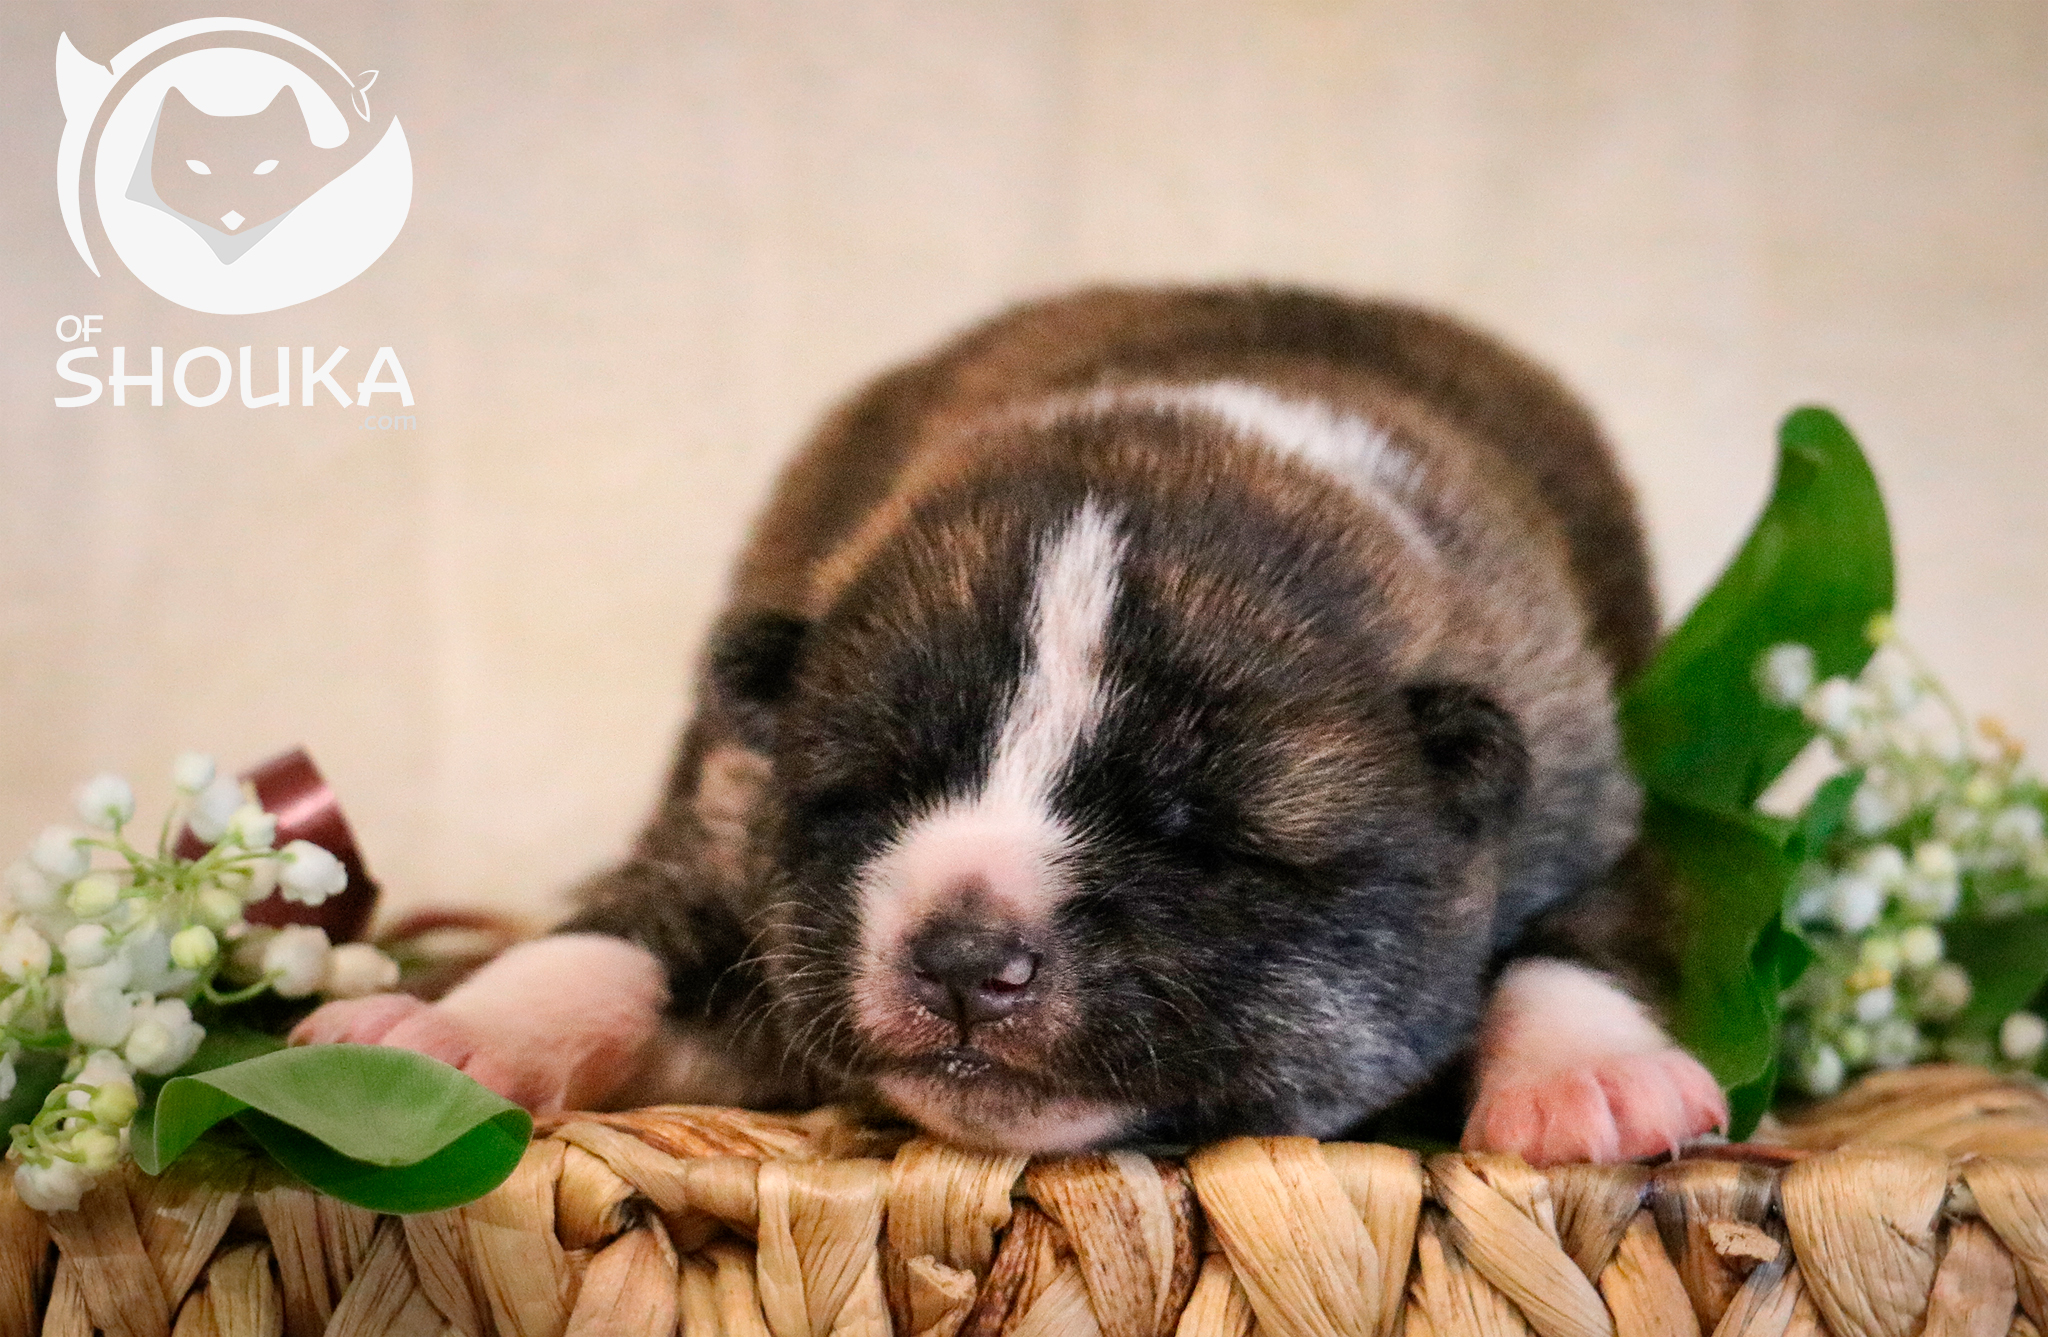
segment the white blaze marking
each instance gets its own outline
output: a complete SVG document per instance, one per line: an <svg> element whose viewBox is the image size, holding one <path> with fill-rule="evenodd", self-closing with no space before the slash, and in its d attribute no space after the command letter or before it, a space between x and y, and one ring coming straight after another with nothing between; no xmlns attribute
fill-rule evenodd
<svg viewBox="0 0 2048 1337"><path fill-rule="evenodd" d="M1024 670L999 728L987 777L976 793L949 798L909 824L860 874L863 943L870 966L882 966L910 928L943 899L968 883L985 887L992 901L1027 923L1044 918L1065 890L1060 863L1072 837L1049 803L1054 784L1100 721L1105 694L1101 676L1103 645L1120 584L1118 569L1124 547L1114 516L1089 498L1039 554L1029 609L1029 643Z"/></svg>
<svg viewBox="0 0 2048 1337"><path fill-rule="evenodd" d="M1054 419L1073 413L1101 414L1125 404L1169 411L1196 411L1220 420L1242 437L1276 455L1295 458L1331 477L1379 512L1402 541L1420 557L1434 562L1439 556L1436 543L1415 516L1412 501L1425 480L1420 464L1392 441L1384 430L1354 413L1344 412L1316 400L1288 396L1252 382L1225 379L1188 385L1157 385L1110 388L1056 405L1046 417Z"/></svg>

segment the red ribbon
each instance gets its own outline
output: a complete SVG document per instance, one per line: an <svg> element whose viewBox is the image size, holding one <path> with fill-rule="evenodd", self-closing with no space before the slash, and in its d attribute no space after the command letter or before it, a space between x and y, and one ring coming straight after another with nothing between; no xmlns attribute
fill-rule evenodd
<svg viewBox="0 0 2048 1337"><path fill-rule="evenodd" d="M296 748L245 771L239 779L253 785L260 807L277 818L276 844L279 848L299 838L328 850L343 864L348 876L347 888L316 907L292 902L275 893L245 909L247 921L264 925L307 924L322 927L335 944L360 939L375 912L379 888L368 874L336 796L303 748ZM209 848L187 829L181 832L175 852L181 857L194 860Z"/></svg>

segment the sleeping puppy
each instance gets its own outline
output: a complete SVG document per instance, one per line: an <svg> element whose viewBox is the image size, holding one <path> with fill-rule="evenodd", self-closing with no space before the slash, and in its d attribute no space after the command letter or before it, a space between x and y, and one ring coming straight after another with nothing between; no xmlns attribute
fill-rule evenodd
<svg viewBox="0 0 2048 1337"><path fill-rule="evenodd" d="M950 1140L1032 1153L1254 1133L1336 1136L1462 1063L1470 1070L1466 1143L1549 1162L1659 1154L1726 1121L1721 1092L1637 999L1671 977L1656 883L1627 860L1639 803L1618 749L1613 690L1650 652L1657 620L1632 501L1594 424L1549 375L1481 335L1431 312L1279 287L1089 291L1016 309L876 382L831 417L785 474L740 563L662 806L629 862L595 880L558 934L513 949L439 1004L388 996L323 1007L294 1038L399 1044L444 1058L536 1110L666 1098L753 1104L868 1097Z"/></svg>

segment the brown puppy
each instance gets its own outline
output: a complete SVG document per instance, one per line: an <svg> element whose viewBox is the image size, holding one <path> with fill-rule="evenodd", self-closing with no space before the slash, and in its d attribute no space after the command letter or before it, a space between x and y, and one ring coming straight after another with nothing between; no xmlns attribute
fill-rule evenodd
<svg viewBox="0 0 2048 1337"><path fill-rule="evenodd" d="M597 880L562 933L510 952L440 1005L369 999L316 1012L298 1039L383 1041L441 1055L534 1107L655 1096L752 1102L872 1095L943 1136L1033 1152L1246 1133L1340 1134L1469 1056L1477 1078L1467 1141L1545 1161L1658 1153L1724 1120L1720 1092L1616 980L1628 968L1668 980L1652 881L1616 873L1634 834L1638 798L1619 757L1612 688L1649 654L1657 619L1630 497L1588 415L1542 370L1441 315L1298 290L1095 290L1014 310L874 384L832 417L786 474L739 566L663 806L629 863Z"/></svg>

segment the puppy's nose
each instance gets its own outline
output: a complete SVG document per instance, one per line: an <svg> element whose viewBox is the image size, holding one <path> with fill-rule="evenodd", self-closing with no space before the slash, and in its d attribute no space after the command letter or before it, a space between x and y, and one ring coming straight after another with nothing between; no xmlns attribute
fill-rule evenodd
<svg viewBox="0 0 2048 1337"><path fill-rule="evenodd" d="M943 920L921 931L909 946L913 993L923 1008L955 1022L964 1029L1001 1020L1012 1013L1024 999L1038 970L1039 958L1023 936L1011 928Z"/></svg>

